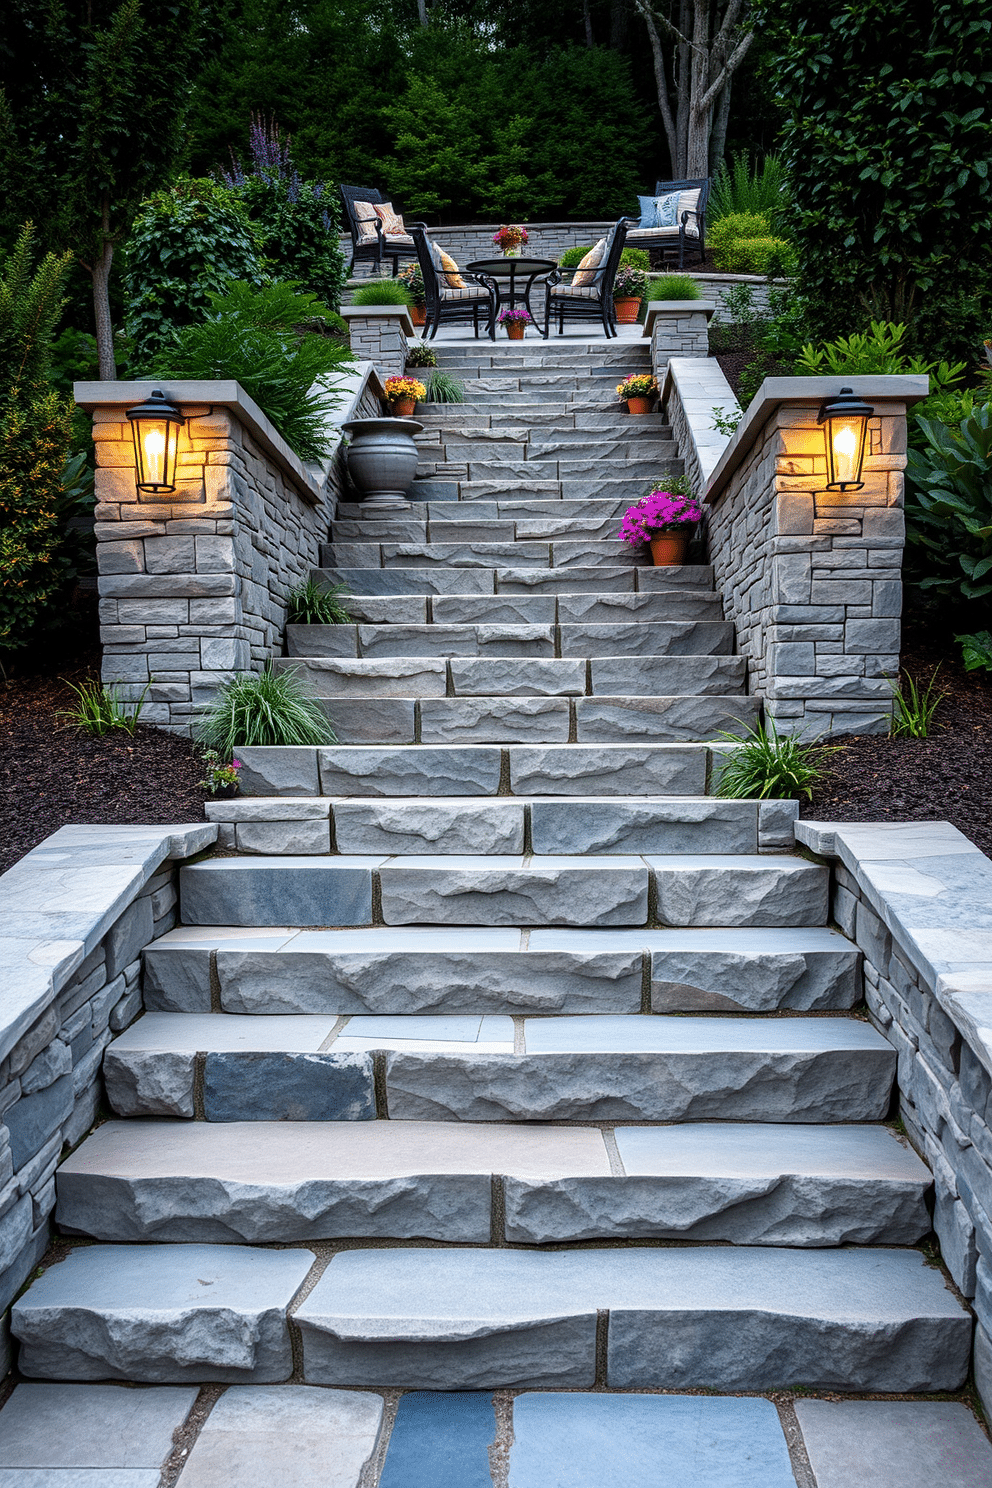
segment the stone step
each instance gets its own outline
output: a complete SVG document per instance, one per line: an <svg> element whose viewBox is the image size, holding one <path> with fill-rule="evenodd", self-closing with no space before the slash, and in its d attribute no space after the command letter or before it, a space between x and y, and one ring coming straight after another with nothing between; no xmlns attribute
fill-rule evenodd
<svg viewBox="0 0 992 1488"><path fill-rule="evenodd" d="M859 1249L822 1250L693 1246L538 1253L496 1249L374 1249L338 1253L294 1315L303 1339L303 1374L308 1381L332 1385L462 1390L488 1387L591 1389L594 1381L621 1389L763 1391L793 1387L852 1392L924 1392L956 1390L967 1377L972 1318L918 1251ZM597 1335L606 1349L597 1373Z"/></svg>
<svg viewBox="0 0 992 1488"><path fill-rule="evenodd" d="M544 569L593 568L600 566L607 569L649 565L649 555L641 544L635 547L620 541L614 535L611 540L601 541L563 538L550 543L530 540L438 542L419 544L399 542L321 544L321 564L327 567L380 569L407 568L478 568L494 570L500 565Z"/></svg>
<svg viewBox="0 0 992 1488"><path fill-rule="evenodd" d="M535 1121L714 1121L831 1123L879 1121L887 1114L896 1066L896 1050L866 1022L846 1017L797 1018L675 1017L610 1014L517 1019L508 1016L384 1015L265 1017L226 1014L147 1013L105 1053L106 1093L119 1116L200 1116L209 1121L369 1121L378 1116L396 1121L530 1122ZM376 1088L373 1054L383 1062ZM321 1238L269 1235L268 1239ZM202 1090L195 1094L198 1065Z"/></svg>
<svg viewBox="0 0 992 1488"><path fill-rule="evenodd" d="M522 517L518 520L479 517L472 511L450 513L448 518L434 516L433 520L408 520L402 517L389 521L387 512L361 520L337 520L332 523L331 545L342 543L374 544L389 543L415 544L467 542L486 542L509 543L557 538L565 540L618 540L618 518L611 513L584 517L565 517L552 509L544 515ZM416 509L427 511L424 505Z"/></svg>
<svg viewBox="0 0 992 1488"><path fill-rule="evenodd" d="M640 499L648 483L683 473L684 460L671 459L652 469L648 480L619 472L617 466L593 476L580 478L570 475L562 479L538 478L532 475L522 478L499 474L494 478L469 477L462 466L458 475L417 476L407 494L412 503L518 501L531 497L544 501L560 499L566 501L593 499L622 501L625 508Z"/></svg>
<svg viewBox="0 0 992 1488"><path fill-rule="evenodd" d="M651 697L610 696L404 697L337 696L317 699L328 715L339 744L390 746L417 744L567 744L570 740L582 743L697 743L707 740L722 742L726 734L743 735L757 724L761 706L760 698L730 693L703 695L696 693ZM299 666L287 659L285 666Z"/></svg>
<svg viewBox="0 0 992 1488"><path fill-rule="evenodd" d="M645 447L645 451L624 457L606 458L599 454L586 457L507 458L501 460L493 450L472 459L452 457L434 460L422 451L417 468L417 480L453 480L475 483L557 482L567 484L585 483L586 488L573 494L587 494L607 481L624 482L633 487L632 501L641 494L637 487L672 471L675 461L675 452L652 454ZM417 491L413 485L411 495Z"/></svg>
<svg viewBox="0 0 992 1488"><path fill-rule="evenodd" d="M247 746L240 748L242 801L258 797L311 798L323 795L350 797L541 796L569 797L597 792L599 796L704 795L714 753L704 744L507 746L476 745L396 746L384 750L349 746ZM777 841L763 841L762 845L782 845Z"/></svg>
<svg viewBox="0 0 992 1488"><path fill-rule="evenodd" d="M552 446L562 448L565 458L607 458L615 451L632 448L637 451L646 440L652 447L659 444L674 448L673 438L661 415L648 415L644 420L628 418L624 424L617 419L591 428L576 426L563 420L530 418L530 422L517 422L512 416L500 418L489 415L483 423L471 415L449 413L447 417L435 415L414 438L419 449L426 452L440 446L453 450L463 446L481 450L507 448L518 459L538 458L536 451ZM579 414L580 418L595 417Z"/></svg>
<svg viewBox="0 0 992 1488"><path fill-rule="evenodd" d="M578 440L550 437L537 440L513 436L505 438L503 429L480 431L478 438L461 437L461 431L433 431L417 437L420 467L426 464L467 464L472 467L478 462L505 462L520 470L532 463L543 465L553 461L617 466L614 476L622 475L632 462L650 461L655 464L678 455L675 441L646 436L641 438L629 436L596 439L588 433L581 434Z"/></svg>
<svg viewBox="0 0 992 1488"><path fill-rule="evenodd" d="M595 1128L432 1122L108 1121L76 1150L58 1172L56 1221L65 1228L107 1242L282 1243L374 1237L387 1241L425 1239L488 1246L491 1240L521 1244L616 1239L667 1239L801 1247L848 1244L912 1245L928 1234L930 1173L908 1146L885 1127L712 1124L617 1128L612 1134L618 1156L612 1164L603 1131ZM502 1190L502 1209L493 1199L497 1182ZM232 1064L231 1080L246 1071Z"/></svg>
<svg viewBox="0 0 992 1488"><path fill-rule="evenodd" d="M761 855L569 856L468 855L430 856L233 857L208 859L180 869L181 918L186 925L283 925L305 927L360 926L372 923L374 901L385 925L642 926L648 922L649 885L659 924L787 928L826 924L829 875L827 869L799 858Z"/></svg>
<svg viewBox="0 0 992 1488"><path fill-rule="evenodd" d="M440 565L433 568L321 568L310 571L315 579L328 586L344 583L355 595L432 594L461 595L502 593L526 594L538 591L557 595L626 593L661 594L693 588L712 593L712 565L673 565L666 568L642 567L573 567L561 570L509 567L448 569Z"/></svg>
<svg viewBox="0 0 992 1488"><path fill-rule="evenodd" d="M699 621L712 625L722 623L722 601L720 596L699 586L653 593L529 595L388 595L348 594L344 601L355 620L374 625L521 625L616 624L625 628L635 623L653 633L658 627Z"/></svg>
<svg viewBox="0 0 992 1488"><path fill-rule="evenodd" d="M551 430L557 433L567 431L603 431L616 437L622 432L639 438L644 431L652 431L655 438L672 439L671 425L662 411L631 417L620 403L604 407L598 403L586 409L564 404L549 405L542 402L530 405L510 405L510 423L512 427L532 431L531 438L539 431ZM427 429L446 428L496 429L502 428L508 416L495 408L484 413L479 405L467 403L439 408L429 404L419 405L415 416Z"/></svg>
<svg viewBox="0 0 992 1488"><path fill-rule="evenodd" d="M375 510L360 503L340 503L336 514L341 522L360 523L362 533L378 530L390 534L394 520L409 526L453 522L479 524L485 522L513 522L531 519L547 519L556 521L583 520L615 520L618 524L631 501L631 496L616 495L565 501L557 497L549 499L521 497L504 501L474 500L469 507L453 507L451 501L411 501L408 511Z"/></svg>
<svg viewBox="0 0 992 1488"><path fill-rule="evenodd" d="M644 1004L657 1012L819 1012L851 1009L863 996L859 951L839 932L820 928L756 929L643 929L617 930L411 927L312 931L273 927L180 927L155 940L144 951L144 1006L155 1011L210 1013L215 989L219 1008L227 1013L274 1014L519 1014L638 1013Z"/></svg>
<svg viewBox="0 0 992 1488"><path fill-rule="evenodd" d="M670 853L757 853L760 842L772 837L774 851L793 850L797 801L728 800L704 796L640 796L632 800L577 795L548 798L506 797L356 798L328 796L308 799L274 796L205 802L206 817L219 825L219 847L264 855L372 854L410 855L509 854L531 851L539 854Z"/></svg>
<svg viewBox="0 0 992 1488"><path fill-rule="evenodd" d="M731 622L663 621L650 626L640 623L536 625L520 624L419 624L287 625L286 630L287 657L363 658L499 656L503 657L613 657L644 654L666 656L731 655L736 637Z"/></svg>
<svg viewBox="0 0 992 1488"><path fill-rule="evenodd" d="M311 696L324 699L343 697L363 698L542 697L701 695L726 695L741 691L746 681L746 658L726 655L652 655L597 657L506 657L488 654L479 656L404 656L375 659L306 656L273 659L273 671L293 670Z"/></svg>

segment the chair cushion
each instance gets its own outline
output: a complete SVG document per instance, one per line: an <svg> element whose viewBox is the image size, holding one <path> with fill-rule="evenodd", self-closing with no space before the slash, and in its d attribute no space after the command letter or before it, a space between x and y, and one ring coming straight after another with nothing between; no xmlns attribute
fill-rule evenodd
<svg viewBox="0 0 992 1488"><path fill-rule="evenodd" d="M606 248L606 238L604 235L582 259L572 281L572 286L579 288L595 285L596 277L592 271L599 267L603 259Z"/></svg>
<svg viewBox="0 0 992 1488"><path fill-rule="evenodd" d="M387 250L394 247L414 247L412 236L404 233L398 234L384 234L384 239Z"/></svg>
<svg viewBox="0 0 992 1488"><path fill-rule="evenodd" d="M461 288L446 287L443 283L438 287L441 299L446 301L453 300L489 300L489 293L483 286L465 286Z"/></svg>
<svg viewBox="0 0 992 1488"><path fill-rule="evenodd" d="M438 272L442 288L446 287L462 291L468 287L460 274L457 262L434 241L431 245L433 261Z"/></svg>
<svg viewBox="0 0 992 1488"><path fill-rule="evenodd" d="M374 204L374 212L382 223L383 231L385 235L391 236L404 234L406 230L402 215L394 213L391 202Z"/></svg>
<svg viewBox="0 0 992 1488"><path fill-rule="evenodd" d="M571 297L593 299L600 298L601 290L595 286L580 286L573 284L560 284L551 287L550 292L551 297Z"/></svg>
<svg viewBox="0 0 992 1488"><path fill-rule="evenodd" d="M371 202L356 200L351 205L357 222L359 241L364 242L376 241L378 235L376 225L378 218L375 205Z"/></svg>
<svg viewBox="0 0 992 1488"><path fill-rule="evenodd" d="M677 220L681 222L683 212L697 212L699 203L700 188L680 192L677 212L678 212ZM696 218L690 217L685 226L686 236L699 237L698 222Z"/></svg>
<svg viewBox="0 0 992 1488"><path fill-rule="evenodd" d="M639 195L640 220L637 226L641 229L677 227L679 203L682 193L675 191L658 196L649 196Z"/></svg>

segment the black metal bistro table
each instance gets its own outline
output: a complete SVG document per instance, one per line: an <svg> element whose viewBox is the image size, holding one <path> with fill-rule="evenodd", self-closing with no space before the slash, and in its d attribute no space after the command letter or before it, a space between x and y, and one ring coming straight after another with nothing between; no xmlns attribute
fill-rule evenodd
<svg viewBox="0 0 992 1488"><path fill-rule="evenodd" d="M481 278L495 280L497 317L503 305L510 309L521 303L531 315L533 323L541 336L545 335L534 316L530 302L531 289L535 282L550 274L557 266L556 261L537 258L500 256L495 258L476 261L467 265L468 271ZM505 290L500 280L508 282Z"/></svg>

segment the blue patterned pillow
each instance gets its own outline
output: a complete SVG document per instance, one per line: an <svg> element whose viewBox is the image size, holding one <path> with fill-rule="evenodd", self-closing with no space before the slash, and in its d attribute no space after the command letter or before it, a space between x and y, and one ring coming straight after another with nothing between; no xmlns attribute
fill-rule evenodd
<svg viewBox="0 0 992 1488"><path fill-rule="evenodd" d="M662 196L638 196L641 216L638 225L639 229L676 227L678 218L678 204L681 193L676 191Z"/></svg>

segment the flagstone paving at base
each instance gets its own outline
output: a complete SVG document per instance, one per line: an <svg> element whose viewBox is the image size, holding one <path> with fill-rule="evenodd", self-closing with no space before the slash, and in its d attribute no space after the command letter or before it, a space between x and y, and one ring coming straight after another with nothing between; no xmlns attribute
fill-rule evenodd
<svg viewBox="0 0 992 1488"><path fill-rule="evenodd" d="M198 1394L195 1387L161 1386L138 1390L115 1385L47 1384L19 1383L0 1414L0 1469L33 1468L132 1470L158 1468L171 1451L173 1431L184 1422Z"/></svg>
<svg viewBox="0 0 992 1488"><path fill-rule="evenodd" d="M384 1467L379 1480L379 1488L464 1488L492 1488L488 1449L496 1438L496 1421L491 1394L472 1392L410 1392L401 1398L390 1438Z"/></svg>
<svg viewBox="0 0 992 1488"><path fill-rule="evenodd" d="M838 1402L812 1399L796 1401L795 1408L818 1488L946 1488L988 1488L992 1481L992 1447L971 1412L963 1405L951 1402L911 1402L860 1400Z"/></svg>

